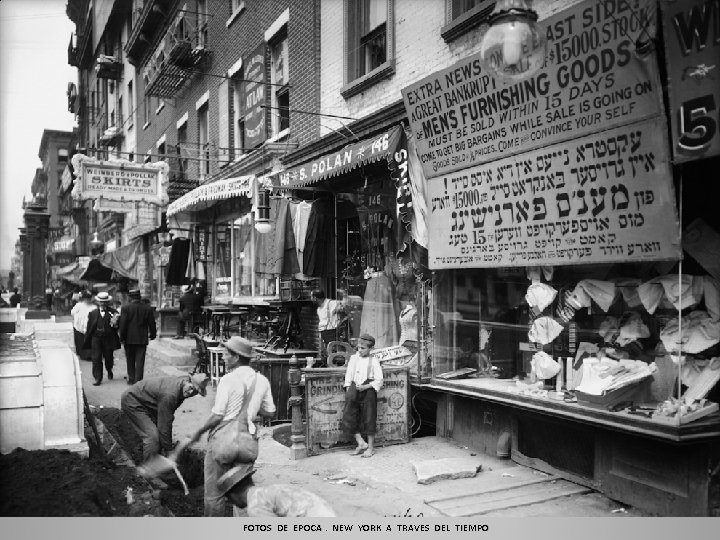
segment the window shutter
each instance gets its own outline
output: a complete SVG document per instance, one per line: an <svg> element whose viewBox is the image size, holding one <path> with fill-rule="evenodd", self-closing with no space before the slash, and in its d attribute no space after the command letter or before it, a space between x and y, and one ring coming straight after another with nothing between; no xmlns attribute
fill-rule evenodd
<svg viewBox="0 0 720 540"><path fill-rule="evenodd" d="M226 164L230 161L230 153L229 148L230 144L229 131L229 113L230 109L229 96L229 79L224 79L220 84L218 89L219 99L219 145L218 158L220 167Z"/></svg>

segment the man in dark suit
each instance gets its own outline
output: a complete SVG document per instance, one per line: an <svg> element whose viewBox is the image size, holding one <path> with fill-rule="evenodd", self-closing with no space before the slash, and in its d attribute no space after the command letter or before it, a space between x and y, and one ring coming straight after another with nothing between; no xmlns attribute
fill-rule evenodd
<svg viewBox="0 0 720 540"><path fill-rule="evenodd" d="M149 340L155 339L157 333L154 310L151 306L142 302L139 289L133 289L129 291L130 303L122 308L119 323L119 333L120 340L124 345L127 364L127 383L132 384L143 379L146 350Z"/></svg>
<svg viewBox="0 0 720 540"><path fill-rule="evenodd" d="M182 295L179 300L179 310L177 322L177 329L175 339L183 339L186 332L186 321L190 320L194 317L199 317L201 313L201 308L203 304L203 296L192 290L192 285L183 285L181 288ZM192 327L189 332L193 332Z"/></svg>
<svg viewBox="0 0 720 540"><path fill-rule="evenodd" d="M94 379L94 386L101 385L103 376L103 359L108 375L108 379L112 380L114 362L113 357L114 351L120 348L120 342L117 332L118 312L110 306L111 298L107 292L100 292L95 296L100 309L90 312L85 337L84 348L90 348L92 352L92 371Z"/></svg>

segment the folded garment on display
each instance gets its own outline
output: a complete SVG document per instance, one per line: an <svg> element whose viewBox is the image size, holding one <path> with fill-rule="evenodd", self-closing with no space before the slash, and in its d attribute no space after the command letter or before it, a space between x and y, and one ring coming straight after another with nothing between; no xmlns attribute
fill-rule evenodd
<svg viewBox="0 0 720 540"><path fill-rule="evenodd" d="M681 319L675 318L669 321L665 327L660 333L660 338L666 350L671 353L680 352L692 354L697 354L720 342L720 321L714 320L704 311L694 311Z"/></svg>
<svg viewBox="0 0 720 540"><path fill-rule="evenodd" d="M540 317L534 321L528 334L529 338L531 341L545 345L550 343L559 336L563 329L563 326L550 317Z"/></svg>
<svg viewBox="0 0 720 540"><path fill-rule="evenodd" d="M592 357L584 359L582 369L582 380L575 390L592 395L600 395L627 386L634 384L650 376L658 370L655 363L648 364L637 360L613 360L609 358L599 358Z"/></svg>
<svg viewBox="0 0 720 540"><path fill-rule="evenodd" d="M529 286L525 297L527 302L532 307L536 307L541 312L552 303L558 293L554 288L546 284L538 282L534 282Z"/></svg>

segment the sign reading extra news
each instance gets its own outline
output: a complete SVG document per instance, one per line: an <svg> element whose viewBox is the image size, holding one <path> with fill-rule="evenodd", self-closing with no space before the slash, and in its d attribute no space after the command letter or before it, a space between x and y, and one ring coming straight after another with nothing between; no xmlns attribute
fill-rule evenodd
<svg viewBox="0 0 720 540"><path fill-rule="evenodd" d="M676 162L683 162L720 155L720 43L720 1L692 0L683 2L663 0L662 5L666 56L668 71L670 104L672 113L673 153Z"/></svg>
<svg viewBox="0 0 720 540"><path fill-rule="evenodd" d="M623 262L676 259L681 256L678 221L672 184L672 173L669 169L665 121L658 118L547 147L428 180L429 230L429 265L432 270L465 267L505 267Z"/></svg>
<svg viewBox="0 0 720 540"><path fill-rule="evenodd" d="M96 161L83 156L79 161L78 181L72 192L80 199L97 199L101 198L111 201L140 201L157 204L163 204L162 174L167 170L167 165L162 162L144 165L134 164L127 162L116 162Z"/></svg>
<svg viewBox="0 0 720 540"><path fill-rule="evenodd" d="M402 90L404 104L413 130L425 176L429 178L501 158L501 157L661 114L661 89L654 52L640 59L635 51L635 41L655 34L655 4L649 0L628 1L624 0L587 0L540 22L547 35L546 65L528 80L506 83L496 80L483 69L479 52Z"/></svg>

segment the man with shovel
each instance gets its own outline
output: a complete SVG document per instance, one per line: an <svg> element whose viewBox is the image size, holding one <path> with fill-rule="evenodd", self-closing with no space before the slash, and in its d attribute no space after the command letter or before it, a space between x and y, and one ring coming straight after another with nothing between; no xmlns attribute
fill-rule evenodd
<svg viewBox="0 0 720 540"><path fill-rule="evenodd" d="M218 384L215 403L207 420L187 442L179 444L170 459L176 459L182 450L199 439L205 432L209 431L208 442L204 463L205 517L223 517L225 513L225 498L218 486L218 479L232 467L244 461L239 453L233 458L237 462L228 464L225 456L232 453L230 448L225 448L223 433L227 430L246 430L257 442L256 427L253 420L258 416L272 419L276 410L272 397L270 384L267 378L250 367L253 352L251 342L239 336L232 336L225 344L224 361L229 372L221 378Z"/></svg>
<svg viewBox="0 0 720 540"><path fill-rule="evenodd" d="M137 382L128 388L121 397L121 408L132 426L142 439L143 449L143 462L146 463L161 452L169 453L173 449L172 438L172 426L176 409L182 404L185 399L199 394L204 397L209 379L206 374L195 374L191 376L171 376L148 378Z"/></svg>

